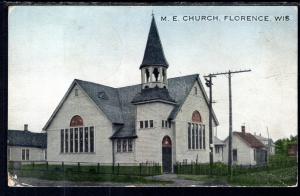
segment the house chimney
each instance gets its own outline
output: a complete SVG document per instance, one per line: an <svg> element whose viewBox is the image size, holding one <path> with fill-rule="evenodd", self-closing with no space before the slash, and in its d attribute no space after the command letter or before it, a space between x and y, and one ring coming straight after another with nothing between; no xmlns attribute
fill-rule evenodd
<svg viewBox="0 0 300 196"><path fill-rule="evenodd" d="M24 131L28 131L28 124L24 124Z"/></svg>
<svg viewBox="0 0 300 196"><path fill-rule="evenodd" d="M241 127L241 131L244 135L245 133L245 125L242 125Z"/></svg>

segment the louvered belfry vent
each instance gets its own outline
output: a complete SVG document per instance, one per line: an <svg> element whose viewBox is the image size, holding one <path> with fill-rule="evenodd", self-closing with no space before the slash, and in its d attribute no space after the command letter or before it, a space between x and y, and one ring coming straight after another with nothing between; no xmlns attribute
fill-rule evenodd
<svg viewBox="0 0 300 196"><path fill-rule="evenodd" d="M106 100L108 100L108 97L104 91L100 91L102 92L98 92L98 98Z"/></svg>

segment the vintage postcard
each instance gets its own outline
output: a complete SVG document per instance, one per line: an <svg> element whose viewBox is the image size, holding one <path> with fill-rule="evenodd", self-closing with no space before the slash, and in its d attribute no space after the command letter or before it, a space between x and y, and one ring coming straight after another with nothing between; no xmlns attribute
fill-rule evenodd
<svg viewBox="0 0 300 196"><path fill-rule="evenodd" d="M192 187L219 186L223 187L248 186L254 187L277 186L290 187L297 186L298 160L297 112L298 10L296 6L132 6L110 6L106 5L94 6L79 5L75 6L31 6L11 5L8 11L8 120L7 145L8 185L15 187L83 186L116 187Z"/></svg>

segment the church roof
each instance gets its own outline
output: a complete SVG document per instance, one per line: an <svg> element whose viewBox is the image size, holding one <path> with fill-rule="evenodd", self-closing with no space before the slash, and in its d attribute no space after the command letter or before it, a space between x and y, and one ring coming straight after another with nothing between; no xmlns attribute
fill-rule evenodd
<svg viewBox="0 0 300 196"><path fill-rule="evenodd" d="M167 62L164 54L163 49L159 35L154 17L153 15L152 19L147 42L142 63L140 67L140 69L147 66L152 65L159 65L168 68L168 62Z"/></svg>
<svg viewBox="0 0 300 196"><path fill-rule="evenodd" d="M171 112L168 119L175 119L183 104L186 98L190 92L195 82L198 81L202 89L204 87L201 84L198 73L193 75L190 75L168 79L168 89L152 89L142 90L141 84L117 88L115 88L99 84L76 79L74 80L65 96L46 124L43 129L46 130L50 123L61 106L74 85L78 84L81 88L88 96L92 100L114 125L113 127L114 133L111 138L115 138L136 137L135 128L136 121L135 111L136 107L133 102L156 100L164 100L177 105L174 108ZM207 104L209 103L204 89L202 90ZM214 113L213 113L214 119L217 125L218 123ZM101 95L99 98L99 91ZM105 98L102 97L104 93Z"/></svg>
<svg viewBox="0 0 300 196"><path fill-rule="evenodd" d="M264 144L253 135L250 133L237 132L233 132L233 134L238 136L247 143L250 147L255 148L264 148L265 146Z"/></svg>
<svg viewBox="0 0 300 196"><path fill-rule="evenodd" d="M214 135L213 140L214 145L225 145L224 141L223 141L217 137L215 136Z"/></svg>
<svg viewBox="0 0 300 196"><path fill-rule="evenodd" d="M174 99L170 97L168 90L165 88L160 88L156 87L154 88L150 88L142 89L140 93L139 93L133 98L132 103L136 104L137 103L141 103L154 101L160 101L175 104L175 100Z"/></svg>
<svg viewBox="0 0 300 196"><path fill-rule="evenodd" d="M112 122L117 123L122 123L124 122L122 113L120 105L119 94L117 90L117 89L107 86L90 82L76 79L75 80L78 84L88 95L96 104L107 116ZM103 99L101 95L99 98L99 94L105 94L105 97L108 97Z"/></svg>
<svg viewBox="0 0 300 196"><path fill-rule="evenodd" d="M14 130L8 130L7 138L9 147L10 146L31 147L44 148L48 147L47 146L47 134L45 133L36 133L28 131Z"/></svg>

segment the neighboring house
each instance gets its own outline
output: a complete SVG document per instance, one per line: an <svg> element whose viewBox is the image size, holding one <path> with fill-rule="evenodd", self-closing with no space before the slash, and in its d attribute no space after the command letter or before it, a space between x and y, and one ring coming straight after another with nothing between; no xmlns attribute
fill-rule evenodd
<svg viewBox="0 0 300 196"><path fill-rule="evenodd" d="M7 139L7 160L10 161L42 161L46 160L47 152L47 137L46 133L36 133L28 131L27 126L28 125L24 125L24 130L8 130Z"/></svg>
<svg viewBox="0 0 300 196"><path fill-rule="evenodd" d="M224 151L225 143L221 140L215 136L214 136L213 140L214 146L214 162L224 162L224 156L228 156L228 154L224 154Z"/></svg>
<svg viewBox="0 0 300 196"><path fill-rule="evenodd" d="M298 156L298 145L296 144L292 144L288 146L288 156L290 156L294 157Z"/></svg>
<svg viewBox="0 0 300 196"><path fill-rule="evenodd" d="M245 128L245 126L242 126L242 128L241 132L233 132L232 143L232 162L233 164L242 165L254 165L259 164L266 163L267 159L267 150L264 144L259 141L255 136L250 133L246 133ZM228 154L228 137L227 137L224 142L225 142L225 147L224 151L226 155ZM228 161L228 157L229 156L224 156L224 160L226 164Z"/></svg>
<svg viewBox="0 0 300 196"><path fill-rule="evenodd" d="M267 151L268 151L270 155L274 155L275 153L275 144L271 138L268 138L270 139L261 136L261 134L259 135L253 135L264 144L267 149Z"/></svg>
<svg viewBox="0 0 300 196"><path fill-rule="evenodd" d="M209 114L208 99L198 74L167 79L167 72L169 65L165 58L155 21L153 16L151 24L143 60L140 66L141 74L141 84L117 88L107 86L91 82L75 79L72 83L61 101L42 130L47 131L48 139L48 161L60 161L114 163L137 163L151 161L161 163L165 172L170 172L173 164L177 161L196 161L198 157L199 162L209 162L209 141L208 124ZM213 127L217 126L218 122L213 112Z"/></svg>

